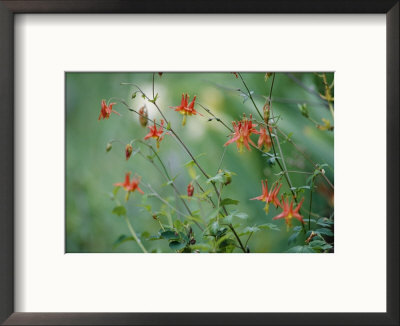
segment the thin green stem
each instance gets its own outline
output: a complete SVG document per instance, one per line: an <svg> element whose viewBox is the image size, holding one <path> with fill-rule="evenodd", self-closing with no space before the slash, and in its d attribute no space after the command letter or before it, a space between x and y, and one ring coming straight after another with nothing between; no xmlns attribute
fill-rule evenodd
<svg viewBox="0 0 400 326"><path fill-rule="evenodd" d="M127 216L125 215L124 217L131 234L137 243L144 253L148 253L148 252L143 245L141 241L136 234L136 233L133 228L133 227L130 222Z"/></svg>
<svg viewBox="0 0 400 326"><path fill-rule="evenodd" d="M254 232L251 232L247 240L246 241L245 246L247 249L247 245L250 239Z"/></svg>
<svg viewBox="0 0 400 326"><path fill-rule="evenodd" d="M311 182L310 193L310 197L309 214L308 218L309 220L309 231L311 228L311 219L312 203L313 194L314 182L315 177L314 175Z"/></svg>
<svg viewBox="0 0 400 326"><path fill-rule="evenodd" d="M257 112L261 118L262 119L263 119L263 115L260 112L256 104L255 103L251 93L240 73L238 73L239 77L241 78L242 82L246 89L248 93L249 97L251 100ZM275 74L274 75L275 77Z"/></svg>
<svg viewBox="0 0 400 326"><path fill-rule="evenodd" d="M228 224L228 225L238 242L240 246L240 247L245 254L247 252L245 247L243 245L240 239L240 238L236 232L232 224Z"/></svg>

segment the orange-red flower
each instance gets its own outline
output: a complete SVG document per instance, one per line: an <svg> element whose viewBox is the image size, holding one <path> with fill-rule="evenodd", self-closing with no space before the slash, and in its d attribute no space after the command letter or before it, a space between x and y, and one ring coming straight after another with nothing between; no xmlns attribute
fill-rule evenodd
<svg viewBox="0 0 400 326"><path fill-rule="evenodd" d="M164 120L161 119L161 123L159 129L157 129L157 126L155 120L154 121L154 125L152 126L148 126L148 127L150 130L148 134L144 137L144 140L146 140L150 138L152 138L156 139L157 148L159 148L159 144L162 140L164 136L165 135L163 125L164 127Z"/></svg>
<svg viewBox="0 0 400 326"><path fill-rule="evenodd" d="M125 148L125 152L126 158L127 161L130 157L132 153L133 149L132 145L131 144L127 144Z"/></svg>
<svg viewBox="0 0 400 326"><path fill-rule="evenodd" d="M263 146L264 146L264 150L268 152L271 148L272 142L270 137L265 127L260 127L258 143L258 148L260 148Z"/></svg>
<svg viewBox="0 0 400 326"><path fill-rule="evenodd" d="M251 133L258 134L260 133L255 129L256 125L252 121L252 116L251 114L249 120L244 113L242 120L237 122L233 120L232 124L234 129L234 133L230 136L233 137L223 145L226 146L234 142L236 142L239 152L243 152L243 145L250 151L249 143L255 147L256 146L250 138Z"/></svg>
<svg viewBox="0 0 400 326"><path fill-rule="evenodd" d="M194 188L192 184L193 183L189 183L187 187L187 195L190 197L192 197L194 192Z"/></svg>
<svg viewBox="0 0 400 326"><path fill-rule="evenodd" d="M115 183L114 186L119 187L123 187L128 193L133 192L136 190L140 193L143 194L145 193L140 189L139 185L140 183L140 177L134 176L132 179L132 181L130 181L130 172L128 172L125 174L125 178L124 182L119 183Z"/></svg>
<svg viewBox="0 0 400 326"><path fill-rule="evenodd" d="M181 104L179 106L173 107L169 107L174 109L183 115L182 125L184 126L186 123L186 117L189 116L198 114L201 115L201 114L197 112L194 108L196 97L195 95L189 105L188 102L189 97L188 94L182 94Z"/></svg>
<svg viewBox="0 0 400 326"><path fill-rule="evenodd" d="M120 114L112 109L113 105L117 104L115 103L111 103L108 105L107 105L105 100L103 99L101 103L101 111L98 120L103 119L109 119L111 113L116 113L114 114L120 115Z"/></svg>
<svg viewBox="0 0 400 326"><path fill-rule="evenodd" d="M279 193L282 184L278 185L276 182L271 188L269 192L268 189L268 182L266 178L265 183L265 185L263 180L261 181L262 185L262 193L260 196L250 199L253 200L258 200L266 202L265 211L267 214L269 210L269 203L273 203L275 207L281 206L281 204L278 199L277 196Z"/></svg>
<svg viewBox="0 0 400 326"><path fill-rule="evenodd" d="M281 219L284 218L286 223L288 227L291 227L291 222L292 218L296 218L298 220L302 223L304 223L302 216L298 213L304 201L303 197L295 209L293 209L294 200L292 200L289 204L289 199L285 200L282 195L282 200L283 210L280 214L274 217L273 220Z"/></svg>

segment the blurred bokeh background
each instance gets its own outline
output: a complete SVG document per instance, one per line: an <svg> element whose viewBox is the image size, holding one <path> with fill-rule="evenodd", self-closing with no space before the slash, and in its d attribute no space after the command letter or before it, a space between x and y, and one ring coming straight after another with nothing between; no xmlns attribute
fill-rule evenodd
<svg viewBox="0 0 400 326"><path fill-rule="evenodd" d="M104 253L109 252L142 252L133 240L116 247L112 246L119 236L129 234L125 221L111 213L116 204L110 198L114 182L122 182L127 171L141 175L143 183L150 184L162 196L171 200L172 204L182 209L170 187L166 186L164 178L139 154L125 160L125 144L135 138L143 138L149 130L140 126L137 115L118 102L113 108L122 116L112 114L109 120L98 121L102 99L122 98L136 111L146 103L150 118L161 118L155 107L139 95L131 99L135 87L120 83L136 83L147 95L152 96L152 73L86 73L72 72L66 74L66 252ZM215 176L230 132L216 121L208 121L209 116L198 104L195 109L205 116L189 116L185 127L181 125L182 116L168 107L180 105L181 93L197 96L197 102L212 110L220 119L230 126L233 120L239 120L243 113L256 115L253 105L239 90L245 91L243 84L231 73L166 73L161 76L155 73L155 92L159 94L157 102L175 130L185 142L209 175ZM317 95L324 92L322 79L313 73L277 73L272 98L272 107L275 115L280 117L279 126L315 163L324 164L327 177L334 182L334 132L318 129L313 122L301 115L298 105L306 102L310 117L323 125L322 118L329 120L333 126L333 119L325 102ZM276 163L272 167L258 151L239 153L234 144L228 146L221 167L236 173L230 185L224 189L224 196L240 200L237 209L250 215L244 223L249 226L270 223L278 211L271 205L268 216L264 211L264 203L248 199L261 195L261 179L276 180L280 170ZM191 179L185 164L191 160L170 135L161 142L159 153L166 164L171 176L177 176L175 183L184 195ZM285 252L288 248L288 232L283 220L274 221L281 231L263 230L254 234L249 243L252 252ZM140 204L144 204L142 196L135 191L126 204L130 221L139 235L146 231L150 235L158 233L160 226ZM333 191L318 177L312 211L322 217L329 217L333 211ZM242 75L252 93L256 103L261 110L269 93L271 79L265 81L265 73L244 73ZM281 145L289 170L313 172L313 167L291 144L281 137ZM144 245L151 251L172 252L167 241L147 241L143 239ZM292 184L297 187L305 186L308 174L291 173ZM147 198L146 203L156 209L163 204L156 198ZM205 222L211 209L203 202L201 209ZM111 152L106 152L106 145L111 140L120 140L123 144L114 141ZM305 190L304 208L309 206L309 191ZM191 200L189 204L193 210L199 210L197 200ZM201 238L201 231L193 226L197 238ZM327 73L328 82L332 82L334 73ZM205 177L198 180L206 189ZM116 195L123 201L123 190ZM288 192L288 186L284 183L282 190ZM253 141L257 142L258 136L252 136ZM142 151L147 154L147 149L143 146ZM177 215L171 214L172 219L176 219Z"/></svg>

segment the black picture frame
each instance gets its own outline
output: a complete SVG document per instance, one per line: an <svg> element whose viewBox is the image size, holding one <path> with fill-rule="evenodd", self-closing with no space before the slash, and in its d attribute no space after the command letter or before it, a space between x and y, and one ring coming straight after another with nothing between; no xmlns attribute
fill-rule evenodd
<svg viewBox="0 0 400 326"><path fill-rule="evenodd" d="M196 1L180 0L149 0L145 1L109 0L10 1L0 0L0 147L1 151L0 168L0 321L6 325L145 325L179 325L183 324L204 325L384 325L399 325L399 210L399 20L399 0L275 0L269 1L245 0L200 0ZM147 313L22 313L14 312L14 239L14 163L14 15L19 13L312 13L381 13L386 14L387 46L387 200L387 313L382 313Z"/></svg>

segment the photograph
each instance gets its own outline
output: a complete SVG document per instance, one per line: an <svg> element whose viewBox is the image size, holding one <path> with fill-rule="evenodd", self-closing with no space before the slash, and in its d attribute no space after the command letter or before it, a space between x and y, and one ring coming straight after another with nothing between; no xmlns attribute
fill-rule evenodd
<svg viewBox="0 0 400 326"><path fill-rule="evenodd" d="M334 72L121 72L94 72L66 71L65 77L65 253L72 253L288 253L334 253Z"/></svg>

